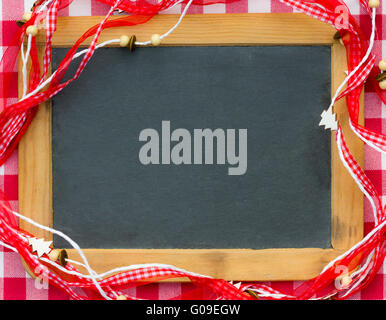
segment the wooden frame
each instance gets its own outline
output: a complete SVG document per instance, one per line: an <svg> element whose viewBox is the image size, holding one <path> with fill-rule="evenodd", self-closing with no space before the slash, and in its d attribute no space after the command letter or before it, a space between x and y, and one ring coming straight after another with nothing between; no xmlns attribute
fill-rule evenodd
<svg viewBox="0 0 386 320"><path fill-rule="evenodd" d="M331 137L332 150L331 155L332 184L331 207L332 220L331 249L308 248L300 249L272 249L262 250L240 249L200 249L194 250L172 249L85 249L84 251L92 267L98 272L124 265L143 263L166 263L195 272L230 280L303 280L316 276L327 263L349 248L363 237L363 196L340 161L333 133ZM330 26L305 15L292 13L288 14L237 14L215 15L194 15L186 16L178 29L163 41L162 45L176 46L181 45L322 45L331 46L331 82L333 93L345 76L344 72L347 68L345 47L332 37L336 31ZM19 207L21 213L44 225L53 226L52 200L51 135L51 105L48 101L39 105L39 111L21 142L19 148ZM53 42L53 47L71 47L86 29L100 22L101 17L72 17L59 19ZM160 15L145 24L127 28L115 28L104 31L99 42L119 37L123 34L135 34L139 41L147 40L154 31L161 34L169 29L177 20L177 15ZM340 123L343 127L347 142L355 158L363 165L363 146L349 128L346 104L344 100L340 100L334 107ZM36 236L52 240L52 235L21 221L21 227ZM44 37L39 35L37 41L41 60L45 42ZM68 250L70 257L74 259L80 259L74 250ZM363 93L361 100L360 122L363 122ZM23 82L19 80L19 92Z"/></svg>

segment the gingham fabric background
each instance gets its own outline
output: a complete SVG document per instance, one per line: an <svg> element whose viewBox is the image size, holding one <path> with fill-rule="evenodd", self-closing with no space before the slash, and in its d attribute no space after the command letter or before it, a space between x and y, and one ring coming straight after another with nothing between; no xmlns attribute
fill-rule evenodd
<svg viewBox="0 0 386 320"><path fill-rule="evenodd" d="M55 288L51 287L47 289L36 289L33 280L25 272L18 255L0 246L0 299L43 299L68 299L65 295ZM188 13L237 13L256 12L260 13L275 12L292 12L290 8L276 0L242 0L236 3L225 5L221 4L204 7L191 7ZM10 41L17 27L15 21L21 17L25 11L31 7L34 0L0 0L0 52L2 53ZM385 157L365 146L365 168L366 172L385 201L382 205L386 205L386 157ZM18 167L17 150L11 157L0 169L0 186L5 192L14 210L18 210ZM365 120L368 127L386 134L386 108L377 97L373 88L366 88L365 101ZM132 294L151 299L167 299L178 295L189 288L191 284L167 283L161 283L138 288ZM62 15L79 16L104 15L109 8L95 0L74 0L73 4L60 13ZM353 297L353 299L386 299L386 262L371 285L360 293ZM386 59L386 10L386 1L380 0L385 4L378 9L377 25L379 36L382 40L377 42L375 47L378 58L382 57ZM359 0L346 0L352 14L356 16L362 28L370 33L370 18L359 5ZM373 220L369 204L366 200L365 205L365 233L373 227ZM299 285L297 282L278 282L272 284L277 288L287 290ZM14 84L11 89L11 99L17 99L17 74L16 69L13 73L14 79ZM177 6L165 13L181 13L181 6ZM0 99L4 99L4 95L0 91ZM0 76L4 76L4 72L0 69ZM202 292L202 297L205 298L205 292Z"/></svg>

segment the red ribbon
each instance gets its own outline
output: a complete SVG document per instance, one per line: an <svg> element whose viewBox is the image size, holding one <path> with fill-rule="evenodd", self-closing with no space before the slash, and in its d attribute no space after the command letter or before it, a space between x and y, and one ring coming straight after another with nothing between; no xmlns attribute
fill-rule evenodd
<svg viewBox="0 0 386 320"><path fill-rule="evenodd" d="M223 280L213 279L197 276L167 268L153 268L142 270L129 271L109 277L99 283L110 297L114 298L111 288L118 292L124 288L140 285L138 281L141 274L151 274L151 278L141 278L141 285L163 279L182 277L188 277L195 286L191 291L178 297L196 299L200 296L202 287L213 292L213 298L236 299L249 299L253 297L241 291L248 288L265 290L275 294L283 294L276 299L308 299L316 295L323 296L323 292L337 277L336 270L341 266L345 266L351 270L366 259L374 249L373 264L364 282L354 290L351 295L361 289L371 281L384 260L385 254L384 246L385 228L381 228L368 239L351 253L338 261L322 274L315 278L306 282L290 295L284 293L262 284L256 284L244 285L239 289ZM8 124L24 116L25 120L20 127L16 127L16 134L0 155L0 164L4 163L28 127L37 111L36 105L49 99L76 79L76 75L66 82L61 83L76 52L83 42L96 34L100 25L96 25L85 32L69 51L61 63L49 87L33 95L27 99L9 105L5 101L0 108L0 145L5 143L11 132ZM21 241L19 235L29 236L26 232L18 228L10 207L0 191L0 239L18 250L32 271L41 266L47 267L47 275L51 283L63 290L74 299L100 299L101 297L92 281L75 275L69 275L47 264L43 263L31 254L31 249L25 241ZM149 0L139 0L135 2L127 0L122 0L119 5L119 9L132 13L132 15L108 21L101 28L105 29L121 26L130 26L145 23L160 11L172 7L178 0L164 0L159 3ZM367 41L353 17L349 14L349 28L340 30L348 52L349 71L354 69L366 52L367 46ZM345 6L344 2L339 0L280 0L298 9L305 9L306 13L318 18L316 14L318 7L313 4L321 5L330 19L336 19L340 13L335 11L338 6ZM26 28L42 16L37 14L35 9L31 20L19 29L5 53L1 61L0 66L4 71L13 71L21 44L25 36ZM363 86L363 82L355 84L355 76L348 84L355 87L345 94L351 120L357 126L359 109L359 95ZM37 87L41 80L41 71L39 65L35 40L32 40L31 59L32 63L28 80L30 91ZM9 88L12 81L11 74L6 72L4 77L0 84L0 89L8 96ZM368 81L375 86L380 97L385 103L385 92L380 91L374 79L378 71L375 67L369 76ZM238 0L195 0L193 4L202 6L217 3L228 3ZM73 0L59 0L59 10L69 5ZM113 7L117 0L98 0ZM85 294L82 296L74 291L73 287L82 288ZM377 215L382 220L386 216L381 207ZM342 142L347 156L351 156L342 136ZM366 1L361 0L362 5L371 14ZM66 268L73 271L77 270L69 263ZM364 66L357 72L365 72ZM337 289L328 292L338 293ZM371 63L370 57L365 65ZM186 4L188 0L181 2Z"/></svg>

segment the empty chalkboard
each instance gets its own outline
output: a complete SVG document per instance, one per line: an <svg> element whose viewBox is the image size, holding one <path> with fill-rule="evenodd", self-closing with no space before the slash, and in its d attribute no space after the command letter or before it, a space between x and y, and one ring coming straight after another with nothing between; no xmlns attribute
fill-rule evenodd
<svg viewBox="0 0 386 320"><path fill-rule="evenodd" d="M104 48L97 52L80 78L52 100L53 228L63 231L85 248L331 248L331 185L330 136L318 126L320 114L329 104L331 81L331 48L327 46L273 46L203 47L174 47L140 48L133 54L122 48ZM159 156L152 154L154 163L144 164L140 152L150 140L140 141L140 132L159 135ZM165 134L169 125L171 135L177 128L190 135L191 145L170 158L170 150L182 140L172 142ZM226 151L217 139L206 151L206 140L202 138L202 148L195 146L195 133L206 128L224 135ZM238 165L228 159L230 132L235 132L235 157L239 156ZM54 48L53 53L53 69L62 60L68 49ZM54 238L56 247L69 247L61 238ZM205 154L213 151L213 164L205 163ZM185 164L174 164L175 156L185 157ZM241 129L247 129L247 139L240 142ZM203 164L195 163L195 157L200 157L201 150ZM246 150L241 151L240 143L246 142Z"/></svg>
<svg viewBox="0 0 386 320"><path fill-rule="evenodd" d="M337 30L327 24L299 13L187 15L177 29L162 41L161 47L140 47L133 53L112 40L107 43L108 49L99 49L80 78L53 100L40 103L36 115L20 143L18 150L19 180L19 209L22 214L44 225L56 227L72 236L81 246L92 268L98 272L134 264L163 263L217 278L232 280L302 280L316 277L327 263L349 249L363 237L363 194L340 161L335 133L318 126L320 112L329 104L329 91L335 92L344 79L347 68L347 51L334 36ZM101 17L59 17L52 45L55 49L52 70L85 30L100 22ZM363 166L363 144L350 129L346 100L341 99L332 107L354 157ZM168 30L179 18L173 15L158 15L150 23L129 28L140 42L149 39L154 31ZM20 220L20 227L37 237L52 240L52 234ZM124 25L102 33L99 42L119 38L129 30ZM45 34L37 34L39 63L44 64ZM67 252L72 261L81 259L75 249L68 248ZM23 77L19 76L19 97L24 93ZM363 125L364 102L361 98L359 118ZM67 244L55 238L53 246L66 248Z"/></svg>

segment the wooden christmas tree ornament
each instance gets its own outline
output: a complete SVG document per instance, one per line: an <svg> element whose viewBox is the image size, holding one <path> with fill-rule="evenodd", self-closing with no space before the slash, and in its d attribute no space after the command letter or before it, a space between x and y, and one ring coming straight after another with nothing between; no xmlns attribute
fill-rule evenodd
<svg viewBox="0 0 386 320"><path fill-rule="evenodd" d="M120 46L123 47L127 47L129 43L130 39L127 35L122 35L120 38Z"/></svg>

